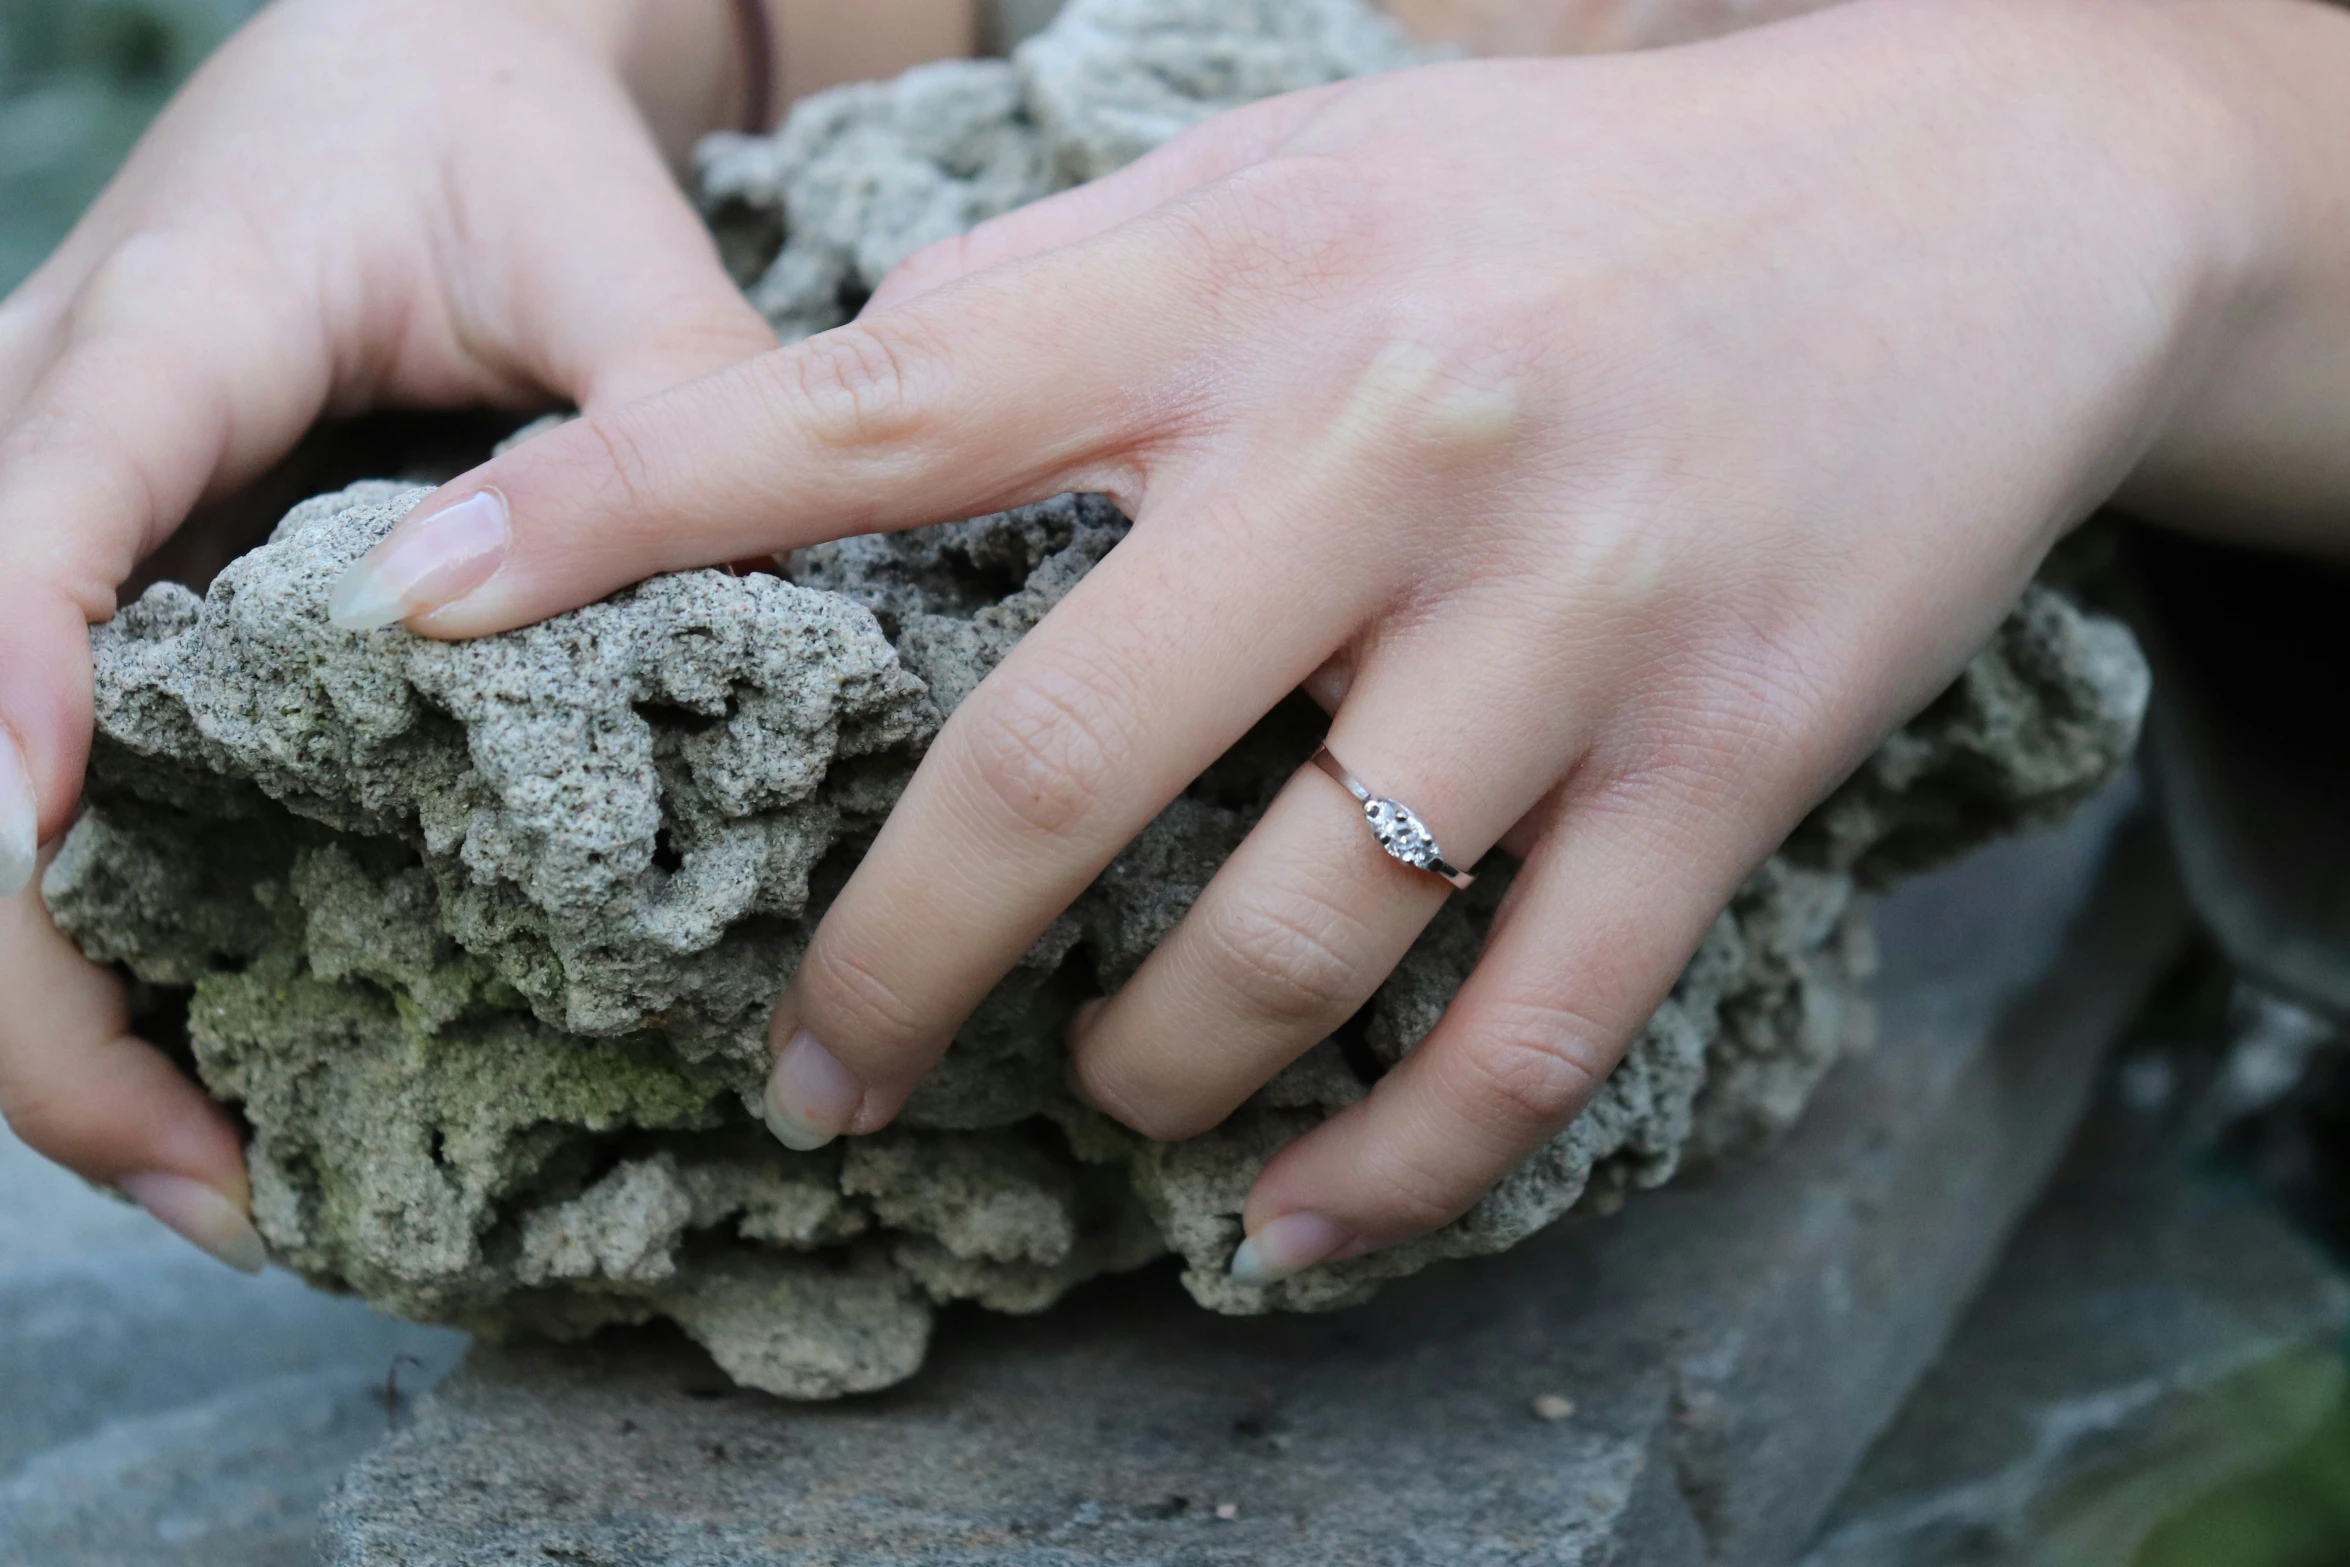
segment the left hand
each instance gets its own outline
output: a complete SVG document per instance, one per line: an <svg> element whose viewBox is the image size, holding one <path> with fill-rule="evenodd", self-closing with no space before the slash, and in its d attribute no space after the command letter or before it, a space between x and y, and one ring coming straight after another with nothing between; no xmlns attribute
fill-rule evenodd
<svg viewBox="0 0 2350 1567"><path fill-rule="evenodd" d="M1505 840L1527 859L1480 966L1435 1032L1364 1100L1283 1152L1254 1190L1236 1273L1260 1281L1392 1243L1448 1220L1579 1111L1744 876L1878 739L1955 675L2061 531L2115 487L2185 404L2263 221L2247 152L2184 30L2128 0L1870 0L1724 41L1626 58L1442 65L1274 101L1214 123L1132 168L916 258L855 325L541 439L459 481L357 567L347 600L436 636L471 637L530 622L650 574L991 510L1071 489L1112 494L1136 528L956 712L818 935L780 1011L772 1123L797 1147L886 1125L980 999L1123 845L1285 694L1304 684L1335 710L1329 746L1375 788L1413 804L1457 864ZM1162 1140L1203 1131L1361 1006L1450 890L1379 851L1352 800L1312 769L1294 779L1177 930L1072 1041L1082 1087L1120 1121Z"/></svg>

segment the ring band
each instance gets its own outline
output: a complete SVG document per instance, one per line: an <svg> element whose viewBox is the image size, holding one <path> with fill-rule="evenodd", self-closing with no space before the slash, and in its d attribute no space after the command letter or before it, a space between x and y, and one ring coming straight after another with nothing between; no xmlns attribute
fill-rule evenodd
<svg viewBox="0 0 2350 1567"><path fill-rule="evenodd" d="M1312 758L1313 765L1339 783L1361 804L1366 819L1379 845L1392 857L1406 865L1439 876L1457 889L1468 889L1476 878L1445 861L1432 835L1415 812L1398 801L1377 796L1346 769L1325 745Z"/></svg>

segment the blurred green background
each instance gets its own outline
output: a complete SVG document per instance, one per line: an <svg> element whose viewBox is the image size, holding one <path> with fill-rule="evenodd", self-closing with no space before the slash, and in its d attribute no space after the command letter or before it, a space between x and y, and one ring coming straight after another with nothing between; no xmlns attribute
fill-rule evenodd
<svg viewBox="0 0 2350 1567"><path fill-rule="evenodd" d="M136 140L177 82L258 7L257 0L0 0L0 294L14 288L53 249Z"/></svg>

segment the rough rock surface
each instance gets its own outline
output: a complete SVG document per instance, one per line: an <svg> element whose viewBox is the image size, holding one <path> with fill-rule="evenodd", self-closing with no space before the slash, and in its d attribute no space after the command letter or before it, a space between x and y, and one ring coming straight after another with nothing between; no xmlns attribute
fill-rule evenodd
<svg viewBox="0 0 2350 1567"><path fill-rule="evenodd" d="M0 1563L36 1567L314 1567L318 1507L347 1468L409 1416L409 1402L459 1358L461 1335L389 1321L355 1301L326 1298L281 1272L249 1280L200 1255L139 1209L101 1194L29 1150L0 1125L0 1405Z"/></svg>
<svg viewBox="0 0 2350 1567"><path fill-rule="evenodd" d="M457 647L327 626L328 587L422 493L376 484L308 503L199 597L166 583L97 633L99 737L88 812L45 883L58 922L95 957L126 966L157 1005L180 1006L203 1079L250 1121L258 1223L277 1254L307 1275L411 1316L574 1337L614 1322L674 1318L747 1383L802 1397L881 1387L916 1368L936 1302L1035 1311L1081 1280L1178 1251L1197 1299L1223 1312L1341 1306L1437 1258L1501 1251L1579 1205L1593 1209L1786 1127L1827 1068L1865 1037L1866 888L2003 831L2057 817L2115 773L2133 744L2148 682L2128 633L2036 587L1952 690L1892 739L1739 894L1588 1112L1459 1222L1415 1244L1255 1290L1224 1276L1249 1181L1272 1151L1361 1093L1424 1035L1466 973L1509 875L1499 864L1444 910L1370 1008L1212 1133L1178 1146L1144 1144L1067 1097L1057 1043L1075 1005L1122 982L1185 909L1319 734L1312 711L1280 710L1149 827L989 999L894 1131L843 1150L789 1155L757 1127L766 1007L942 715L1124 533L1124 518L1092 497L803 552L791 581L697 571L654 581L538 627ZM759 289L781 321L824 325L794 269L823 268L836 304L934 229L979 218L1016 143L1041 137L1038 169L1082 171L1236 98L1371 67L1400 45L1353 5L1084 0L1010 65L950 66L815 101L774 144L733 144L711 166L766 160L791 238ZM1046 171L1000 182L1007 203L1068 175ZM759 193L712 177L743 213ZM1175 98L1117 85L1138 70Z"/></svg>
<svg viewBox="0 0 2350 1567"><path fill-rule="evenodd" d="M699 162L704 203L752 297L787 341L845 323L897 264L920 248L1079 182L1111 172L1213 115L1260 99L1411 64L1425 57L1394 24L1359 0L1074 0L1048 29L1016 49L1013 59L947 62L919 68L891 82L855 85L821 95L797 109L777 137L716 136L705 142Z"/></svg>
<svg viewBox="0 0 2350 1567"><path fill-rule="evenodd" d="M2338 1409L2346 1380L2341 1338L2350 1321L2350 1281L2256 1194L2194 1167L2180 1125L2165 1125L2157 1108L2134 1102L2129 1071L2110 1089L2047 1196L2023 1227L1943 1354L1869 1456L1803 1567L2130 1567L2153 1532L2184 1505L2279 1462ZM2132 1066L2164 1063L2142 1054Z"/></svg>

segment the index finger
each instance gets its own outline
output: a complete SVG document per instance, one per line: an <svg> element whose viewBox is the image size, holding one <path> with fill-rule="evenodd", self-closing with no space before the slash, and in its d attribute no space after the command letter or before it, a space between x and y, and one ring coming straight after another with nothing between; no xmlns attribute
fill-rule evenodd
<svg viewBox="0 0 2350 1567"><path fill-rule="evenodd" d="M1157 439L1181 411L1169 373L1201 338L1202 301L1171 283L1154 216L1088 243L990 271L908 304L635 403L582 418L468 474L422 504L338 586L337 624L359 631L402 621L425 635L462 640L532 623L653 575L795 548L823 540L976 515L1073 489L1113 494L1134 507Z"/></svg>

